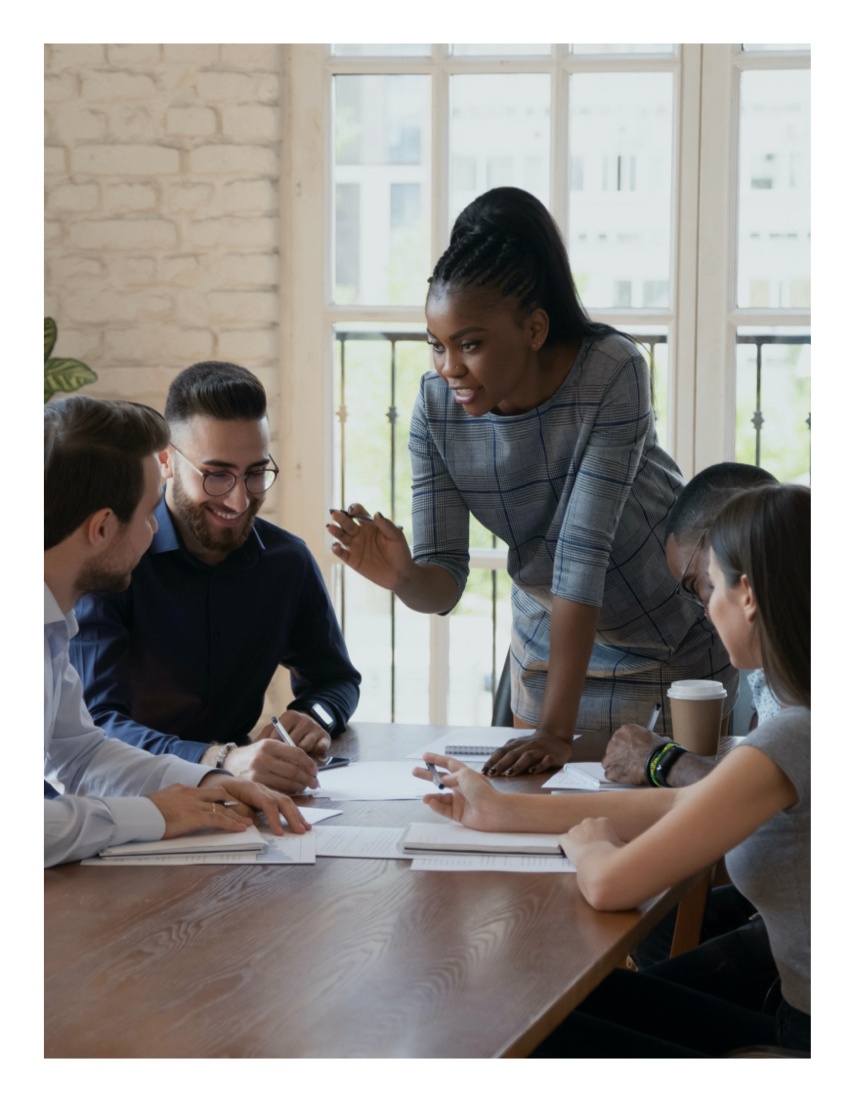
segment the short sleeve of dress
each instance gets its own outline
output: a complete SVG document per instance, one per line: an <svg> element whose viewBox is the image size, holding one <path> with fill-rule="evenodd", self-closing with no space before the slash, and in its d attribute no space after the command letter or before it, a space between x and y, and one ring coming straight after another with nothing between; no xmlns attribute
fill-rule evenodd
<svg viewBox="0 0 855 1100"><path fill-rule="evenodd" d="M469 511L458 490L434 441L433 431L447 431L448 424L439 413L429 421L425 400L425 386L433 380L429 374L421 380L419 393L412 415L409 440L412 474L413 559L417 564L435 564L446 568L454 577L458 587L458 599L464 590L469 572Z"/></svg>

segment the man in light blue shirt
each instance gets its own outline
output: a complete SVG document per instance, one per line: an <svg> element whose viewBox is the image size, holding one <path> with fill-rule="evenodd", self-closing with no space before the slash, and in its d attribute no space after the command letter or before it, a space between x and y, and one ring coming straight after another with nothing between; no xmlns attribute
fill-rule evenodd
<svg viewBox="0 0 855 1100"><path fill-rule="evenodd" d="M161 495L161 475L156 453L167 445L167 423L152 409L130 402L107 402L79 396L45 405L45 603L44 638L45 866L87 857L112 844L177 836L205 826L240 832L248 828L255 810L265 812L273 832L281 835L280 812L295 832L305 832L307 825L290 798L262 786L168 755L158 757L107 737L94 724L83 702L80 680L69 662L68 647L77 627L72 609L79 596L94 590L121 590L129 585L131 573L150 543L157 524L153 514Z"/></svg>

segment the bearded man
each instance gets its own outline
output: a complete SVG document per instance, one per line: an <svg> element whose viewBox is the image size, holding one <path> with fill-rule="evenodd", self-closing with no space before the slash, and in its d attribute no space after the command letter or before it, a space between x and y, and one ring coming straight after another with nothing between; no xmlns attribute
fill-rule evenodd
<svg viewBox="0 0 855 1100"><path fill-rule="evenodd" d="M71 657L83 684L86 703L95 721L109 735L154 753L171 753L292 794L317 785L317 759L327 755L332 738L343 732L359 698L360 675L351 663L317 564L303 541L256 515L279 470L270 453L265 389L252 373L231 363L201 362L181 371L169 388L165 413L171 441L158 455L167 486L155 513L158 529L126 591L88 594L74 608L81 629L72 642ZM279 719L297 747L283 743L267 724L252 741L271 680L279 664L289 669L294 699Z"/></svg>

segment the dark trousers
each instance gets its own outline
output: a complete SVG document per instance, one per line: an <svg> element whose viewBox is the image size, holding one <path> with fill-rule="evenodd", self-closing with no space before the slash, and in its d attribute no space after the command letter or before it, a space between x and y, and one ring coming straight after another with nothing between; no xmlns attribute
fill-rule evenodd
<svg viewBox="0 0 855 1100"><path fill-rule="evenodd" d="M782 1001L774 1014L749 1007L729 999L646 972L614 971L531 1055L540 1058L591 1058L716 1057L744 1047L777 1046L806 1051L810 1050L810 1018ZM685 977L692 976L690 961L693 951L670 962L684 961ZM726 984L720 974L716 979L723 990ZM729 972L735 978L737 967Z"/></svg>
<svg viewBox="0 0 855 1100"><path fill-rule="evenodd" d="M641 973L692 988L755 1011L774 1011L780 1001L778 972L773 958L764 921L756 916L732 931L706 940L694 949L646 968Z"/></svg>
<svg viewBox="0 0 855 1100"><path fill-rule="evenodd" d="M755 907L731 884L711 889L707 902L700 934L700 942L722 935L741 926L755 914ZM632 952L632 957L638 968L644 970L669 958L677 911L673 909Z"/></svg>

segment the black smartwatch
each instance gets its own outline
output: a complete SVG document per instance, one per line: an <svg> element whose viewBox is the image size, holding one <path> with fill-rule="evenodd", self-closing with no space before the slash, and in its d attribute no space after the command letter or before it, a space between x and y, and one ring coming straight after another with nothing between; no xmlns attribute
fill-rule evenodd
<svg viewBox="0 0 855 1100"><path fill-rule="evenodd" d="M667 777L676 762L687 750L675 742L670 742L655 749L648 760L647 773L648 780L651 786L663 788L668 786Z"/></svg>

